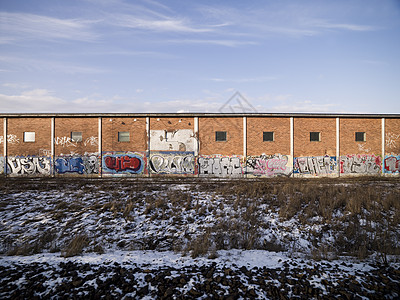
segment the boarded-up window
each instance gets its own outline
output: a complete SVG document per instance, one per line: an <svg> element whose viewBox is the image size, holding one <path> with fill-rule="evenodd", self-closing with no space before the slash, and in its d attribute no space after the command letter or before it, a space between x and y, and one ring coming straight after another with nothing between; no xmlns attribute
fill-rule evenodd
<svg viewBox="0 0 400 300"><path fill-rule="evenodd" d="M218 141L227 141L227 132L225 131L216 131L215 140Z"/></svg>
<svg viewBox="0 0 400 300"><path fill-rule="evenodd" d="M118 132L118 141L121 142L129 142L130 140L130 132Z"/></svg>
<svg viewBox="0 0 400 300"><path fill-rule="evenodd" d="M35 132L24 132L24 142L35 142Z"/></svg>
<svg viewBox="0 0 400 300"><path fill-rule="evenodd" d="M71 140L74 142L82 142L82 132L71 132Z"/></svg>

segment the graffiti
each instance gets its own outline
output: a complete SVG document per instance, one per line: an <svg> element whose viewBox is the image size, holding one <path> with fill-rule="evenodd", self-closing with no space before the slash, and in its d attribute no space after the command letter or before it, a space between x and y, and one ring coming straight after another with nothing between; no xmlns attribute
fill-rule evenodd
<svg viewBox="0 0 400 300"><path fill-rule="evenodd" d="M50 156L52 155L51 150L45 149L39 149L39 156Z"/></svg>
<svg viewBox="0 0 400 300"><path fill-rule="evenodd" d="M90 174L99 174L99 164L98 159L96 155L91 155L89 156L68 156L58 157L55 161L55 167L56 173L61 174L67 173Z"/></svg>
<svg viewBox="0 0 400 300"><path fill-rule="evenodd" d="M92 137L89 137L85 140L84 145L85 146L89 145L93 146L97 146L98 144L98 137L90 136Z"/></svg>
<svg viewBox="0 0 400 300"><path fill-rule="evenodd" d="M103 172L107 174L108 173L114 174L117 173L121 173L140 174L144 171L145 165L144 156L138 153L132 153L129 152L125 153L115 154L115 153L103 155Z"/></svg>
<svg viewBox="0 0 400 300"><path fill-rule="evenodd" d="M336 157L332 156L318 156L314 157L298 157L294 159L294 173L304 175L308 174L313 175L324 175L333 174L337 173Z"/></svg>
<svg viewBox="0 0 400 300"><path fill-rule="evenodd" d="M386 133L386 138L385 136L386 143L386 147L391 148L397 148L397 143L400 139L400 134L388 133Z"/></svg>
<svg viewBox="0 0 400 300"><path fill-rule="evenodd" d="M381 159L379 156L364 154L360 154L358 155L348 155L340 157L340 173L347 174L376 174L380 172L382 163Z"/></svg>
<svg viewBox="0 0 400 300"><path fill-rule="evenodd" d="M227 176L242 176L243 170L240 157L234 156L235 157L214 156L210 157L206 156L200 156L198 159L199 175L203 175L222 176L222 177Z"/></svg>
<svg viewBox="0 0 400 300"><path fill-rule="evenodd" d="M161 130L150 130L150 149L157 151L194 151L194 148L196 140L192 130L188 129L182 129L180 130L171 131Z"/></svg>
<svg viewBox="0 0 400 300"><path fill-rule="evenodd" d="M149 169L152 173L165 174L194 174L194 152L159 152L157 153L152 153L150 156L149 165Z"/></svg>
<svg viewBox="0 0 400 300"><path fill-rule="evenodd" d="M63 136L65 137L58 137L54 138L54 143L57 145L61 145L63 147L71 147L69 146L77 147L77 142L73 141L70 137Z"/></svg>
<svg viewBox="0 0 400 300"><path fill-rule="evenodd" d="M17 157L7 157L7 173L14 175L50 175L51 167L51 159L48 157L36 157L30 156L24 157L21 156Z"/></svg>
<svg viewBox="0 0 400 300"><path fill-rule="evenodd" d="M20 143L20 141L17 137L17 136L13 134L9 134L8 136L7 134L7 143L12 144L16 144ZM0 136L0 144L4 142L4 136Z"/></svg>
<svg viewBox="0 0 400 300"><path fill-rule="evenodd" d="M384 172L387 173L400 173L400 156L396 156L390 155L392 156L386 156L384 160Z"/></svg>
<svg viewBox="0 0 400 300"><path fill-rule="evenodd" d="M366 152L366 153L370 152L371 149L370 148L366 148L365 144L358 144L358 148L360 152Z"/></svg>
<svg viewBox="0 0 400 300"><path fill-rule="evenodd" d="M4 160L5 162L5 158L4 157L0 157L0 174L4 174L5 170L4 169L5 165Z"/></svg>
<svg viewBox="0 0 400 300"><path fill-rule="evenodd" d="M246 160L246 173L256 176L290 176L292 172L289 162L288 156L279 154L270 156L264 154L260 156L248 156Z"/></svg>

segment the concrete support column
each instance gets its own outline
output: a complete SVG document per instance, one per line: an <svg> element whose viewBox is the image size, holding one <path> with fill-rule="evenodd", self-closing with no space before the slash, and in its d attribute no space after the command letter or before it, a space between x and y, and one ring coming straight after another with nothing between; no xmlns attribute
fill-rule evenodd
<svg viewBox="0 0 400 300"><path fill-rule="evenodd" d="M102 118L100 117L98 117L98 153L100 161L99 162L99 177L102 177L102 142Z"/></svg>
<svg viewBox="0 0 400 300"><path fill-rule="evenodd" d="M244 171L245 169L245 177L247 177L247 169L246 165L247 155L247 117L243 117L243 154L245 166Z"/></svg>
<svg viewBox="0 0 400 300"><path fill-rule="evenodd" d="M385 118L382 118L381 135L382 145L381 143L382 151L382 174L384 174L384 170L385 154L385 141Z"/></svg>
<svg viewBox="0 0 400 300"><path fill-rule="evenodd" d="M336 160L338 171L338 176L340 176L340 120L337 116L336 121Z"/></svg>
<svg viewBox="0 0 400 300"><path fill-rule="evenodd" d="M56 175L55 174L55 119L53 116L51 119L51 163L53 168L52 169L52 176Z"/></svg>
<svg viewBox="0 0 400 300"><path fill-rule="evenodd" d="M146 149L147 163L148 177L150 177L149 167L150 153L151 149L150 148L150 118L148 117L146 117L146 128L147 142Z"/></svg>
<svg viewBox="0 0 400 300"><path fill-rule="evenodd" d="M290 117L290 156L292 160L292 168L294 171L294 121L293 117ZM294 177L294 172L292 172L292 176Z"/></svg>
<svg viewBox="0 0 400 300"><path fill-rule="evenodd" d="M198 117L194 117L194 130L195 140L194 151L194 155L196 158L199 154L199 150L200 146L199 141L199 122Z"/></svg>
<svg viewBox="0 0 400 300"><path fill-rule="evenodd" d="M3 118L3 147L4 165L4 170L3 170L5 175L7 176L7 118Z"/></svg>

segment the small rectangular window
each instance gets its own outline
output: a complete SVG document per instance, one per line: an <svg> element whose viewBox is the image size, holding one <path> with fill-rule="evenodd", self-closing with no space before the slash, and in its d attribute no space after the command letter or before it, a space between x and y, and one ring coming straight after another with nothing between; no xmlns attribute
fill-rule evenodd
<svg viewBox="0 0 400 300"><path fill-rule="evenodd" d="M216 131L215 140L218 141L227 141L227 132L225 131Z"/></svg>
<svg viewBox="0 0 400 300"><path fill-rule="evenodd" d="M263 139L264 143L266 141L274 141L274 132L263 132Z"/></svg>
<svg viewBox="0 0 400 300"><path fill-rule="evenodd" d="M360 142L365 142L366 140L366 133L364 132L355 132L355 141Z"/></svg>
<svg viewBox="0 0 400 300"><path fill-rule="evenodd" d="M129 142L130 140L130 132L118 132L118 141L121 142Z"/></svg>
<svg viewBox="0 0 400 300"><path fill-rule="evenodd" d="M321 141L321 139L320 132L310 132L310 141Z"/></svg>
<svg viewBox="0 0 400 300"><path fill-rule="evenodd" d="M35 142L35 132L24 132L24 142Z"/></svg>
<svg viewBox="0 0 400 300"><path fill-rule="evenodd" d="M82 142L82 132L71 132L71 140L74 142Z"/></svg>

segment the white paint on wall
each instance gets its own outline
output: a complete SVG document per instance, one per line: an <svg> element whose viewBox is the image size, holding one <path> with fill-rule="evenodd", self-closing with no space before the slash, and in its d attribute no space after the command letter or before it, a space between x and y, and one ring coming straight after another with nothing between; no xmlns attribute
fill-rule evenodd
<svg viewBox="0 0 400 300"><path fill-rule="evenodd" d="M150 130L150 149L153 151L194 151L195 147L196 139L194 135L193 130L187 129L183 129L179 130L170 131L164 130Z"/></svg>

